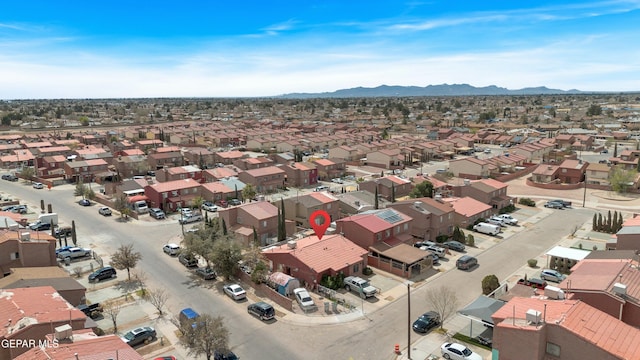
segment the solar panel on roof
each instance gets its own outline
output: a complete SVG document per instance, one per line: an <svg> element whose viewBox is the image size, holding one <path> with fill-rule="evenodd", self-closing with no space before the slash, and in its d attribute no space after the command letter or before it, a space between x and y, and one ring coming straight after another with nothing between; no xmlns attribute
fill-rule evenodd
<svg viewBox="0 0 640 360"><path fill-rule="evenodd" d="M389 223L396 223L402 221L403 219L397 212L391 209L386 209L376 214L376 216Z"/></svg>

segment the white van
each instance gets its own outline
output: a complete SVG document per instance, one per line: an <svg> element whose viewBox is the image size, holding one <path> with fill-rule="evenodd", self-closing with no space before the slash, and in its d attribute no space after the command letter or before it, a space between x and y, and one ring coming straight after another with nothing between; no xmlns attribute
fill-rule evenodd
<svg viewBox="0 0 640 360"><path fill-rule="evenodd" d="M484 234L496 236L500 233L500 226L492 224L482 222L473 226L473 230L477 232L484 233Z"/></svg>
<svg viewBox="0 0 640 360"><path fill-rule="evenodd" d="M149 209L146 202L147 201L141 200L133 203L133 209L139 214L144 214L149 212Z"/></svg>

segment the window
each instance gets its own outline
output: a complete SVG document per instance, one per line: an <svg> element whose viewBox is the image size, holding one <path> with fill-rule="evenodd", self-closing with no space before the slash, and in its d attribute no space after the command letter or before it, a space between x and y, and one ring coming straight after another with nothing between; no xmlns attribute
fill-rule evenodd
<svg viewBox="0 0 640 360"><path fill-rule="evenodd" d="M359 271L360 264L354 264L353 267L353 273L358 273Z"/></svg>
<svg viewBox="0 0 640 360"><path fill-rule="evenodd" d="M546 345L546 353L557 357L560 357L561 351L561 349L559 345L553 343L547 342Z"/></svg>
<svg viewBox="0 0 640 360"><path fill-rule="evenodd" d="M327 210L330 210L331 208L331 203L328 203L327 206Z"/></svg>
<svg viewBox="0 0 640 360"><path fill-rule="evenodd" d="M266 228L267 226L267 222L265 219L263 222L263 228Z"/></svg>
<svg viewBox="0 0 640 360"><path fill-rule="evenodd" d="M387 238L391 236L391 230L387 229L385 232L385 237Z"/></svg>
<svg viewBox="0 0 640 360"><path fill-rule="evenodd" d="M16 260L20 258L19 256L19 252L14 252L16 253L11 253L10 256L11 260Z"/></svg>
<svg viewBox="0 0 640 360"><path fill-rule="evenodd" d="M376 236L377 240L381 240L382 238L382 233L377 233Z"/></svg>
<svg viewBox="0 0 640 360"><path fill-rule="evenodd" d="M404 230L408 230L409 226L409 223L405 223L404 226Z"/></svg>

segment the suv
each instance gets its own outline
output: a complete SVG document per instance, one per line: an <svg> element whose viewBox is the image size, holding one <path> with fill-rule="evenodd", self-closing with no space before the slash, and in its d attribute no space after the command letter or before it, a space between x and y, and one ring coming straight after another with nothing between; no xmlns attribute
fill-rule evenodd
<svg viewBox="0 0 640 360"><path fill-rule="evenodd" d="M149 211L149 215L154 218L157 219L165 219L166 217L164 211L158 208L150 208Z"/></svg>
<svg viewBox="0 0 640 360"><path fill-rule="evenodd" d="M501 214L496 216L501 219L504 223L511 225L516 225L518 224L518 220L514 218L509 214Z"/></svg>
<svg viewBox="0 0 640 360"><path fill-rule="evenodd" d="M542 280L546 280L559 283L563 281L566 277L566 275L562 274L556 270L550 269L543 269L540 276Z"/></svg>
<svg viewBox="0 0 640 360"><path fill-rule="evenodd" d="M456 261L456 265L457 269L463 270L467 270L477 265L477 259L474 257L468 255L464 255Z"/></svg>
<svg viewBox="0 0 640 360"><path fill-rule="evenodd" d="M270 320L275 317L275 312L274 308L270 305L264 302L257 302L249 305L247 309L249 314L253 315L264 321Z"/></svg>
<svg viewBox="0 0 640 360"><path fill-rule="evenodd" d="M104 216L111 216L112 214L112 212L110 208L108 207L102 206L104 207L100 207L98 211L99 213L100 214Z"/></svg>
<svg viewBox="0 0 640 360"><path fill-rule="evenodd" d="M234 199L236 198L232 199L231 199L228 201L229 205L234 206L238 206L242 204L242 202L238 199Z"/></svg>
<svg viewBox="0 0 640 360"><path fill-rule="evenodd" d="M359 277L353 276L349 276L344 279L344 286L347 291L352 291L356 292L363 298L373 297L377 294L377 289L369 284L369 282Z"/></svg>
<svg viewBox="0 0 640 360"><path fill-rule="evenodd" d="M148 344L152 340L156 337L156 331L151 327L140 327L132 330L128 332L120 338L125 342L125 343L133 347L142 343Z"/></svg>
<svg viewBox="0 0 640 360"><path fill-rule="evenodd" d="M548 208L559 209L564 209L565 206L561 203L556 201L547 201L544 205L544 207Z"/></svg>
<svg viewBox="0 0 640 360"><path fill-rule="evenodd" d="M17 181L18 179L17 177L11 174L6 174L2 175L2 177L3 180L13 181Z"/></svg>
<svg viewBox="0 0 640 360"><path fill-rule="evenodd" d="M496 216L493 216L486 221L491 224L496 225L503 227L507 226L506 225L505 221L501 218Z"/></svg>
<svg viewBox="0 0 640 360"><path fill-rule="evenodd" d="M88 279L90 283L93 282L99 282L100 280L109 279L115 277L116 277L117 272L116 271L113 267L108 266L106 267L101 268L89 275Z"/></svg>
<svg viewBox="0 0 640 360"><path fill-rule="evenodd" d="M183 253L178 256L179 261L186 267L194 267L198 266L198 260L193 253Z"/></svg>

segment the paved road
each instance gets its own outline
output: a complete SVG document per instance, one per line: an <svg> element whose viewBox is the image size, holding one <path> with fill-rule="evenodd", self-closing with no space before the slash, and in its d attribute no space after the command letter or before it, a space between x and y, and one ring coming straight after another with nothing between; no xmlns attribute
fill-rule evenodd
<svg viewBox="0 0 640 360"><path fill-rule="evenodd" d="M312 324L294 324L284 318L271 324L265 324L247 315L244 304L236 304L213 289L204 288L191 281L185 269L174 259L162 254L161 245L180 232L180 227L173 221L146 223L142 221L123 223L116 221L116 217L106 218L98 215L96 206L86 208L78 205L72 195L73 188L68 186L51 190L35 190L23 183L6 183L12 194L35 205L39 205L41 199L54 204L54 211L59 212L61 220L68 223L75 218L81 245L90 245L103 254L111 252L121 244L133 242L144 257L139 267L149 276L149 286L160 286L165 288L173 295L167 306L175 312L184 307L190 306L199 311L224 315L231 332L230 341L233 348L244 359L393 359L393 345L397 343L406 348L407 330L407 318L406 295L401 296L398 300L379 310L355 321L319 326ZM561 211L562 216L554 216L558 210L542 209L534 224L523 224L523 231L498 243L478 256L480 266L469 272L454 270L439 275L429 280L427 284L412 292L412 303L411 320L427 309L424 304L425 294L444 285L457 289L461 308L481 294L481 280L485 275L494 274L500 279L504 279L525 264L527 259L534 258L553 246L561 237L570 233L572 229L592 217L592 209L577 209ZM90 244L83 243L83 239L92 239ZM412 334L412 341L417 340L417 335Z"/></svg>

